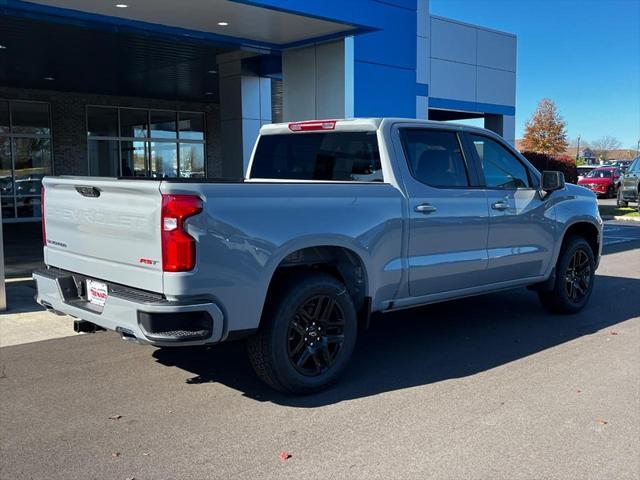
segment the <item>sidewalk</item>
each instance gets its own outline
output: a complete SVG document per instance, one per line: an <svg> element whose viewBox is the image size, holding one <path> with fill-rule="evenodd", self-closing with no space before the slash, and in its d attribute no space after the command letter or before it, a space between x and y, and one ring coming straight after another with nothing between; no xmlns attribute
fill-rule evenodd
<svg viewBox="0 0 640 480"><path fill-rule="evenodd" d="M7 287L8 310L0 313L0 347L29 343L38 341L75 335L73 328L73 318L66 316L58 316L48 312L34 301L35 287L32 280L24 280L20 281L8 280Z"/></svg>
<svg viewBox="0 0 640 480"><path fill-rule="evenodd" d="M74 335L72 318L67 316L57 316L48 312L34 301L35 286L31 277L32 271L43 266L40 223L26 223L24 224L7 224L3 226L6 282L7 311L0 313L0 347L3 347Z"/></svg>

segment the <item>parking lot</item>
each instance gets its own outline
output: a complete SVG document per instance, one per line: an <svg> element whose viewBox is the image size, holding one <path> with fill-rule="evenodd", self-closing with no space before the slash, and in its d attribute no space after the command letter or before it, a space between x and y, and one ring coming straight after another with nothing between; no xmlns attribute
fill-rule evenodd
<svg viewBox="0 0 640 480"><path fill-rule="evenodd" d="M524 289L379 316L360 338L352 363L341 383L321 394L298 398L275 394L256 379L246 358L242 341L206 350L163 350L122 342L116 334L106 332L18 344L0 349L2 478L136 478L396 478L639 478L640 464L640 226L610 222L605 233L605 251L591 304L580 315L563 317L549 315L541 308L534 294ZM281 461L282 451L291 456Z"/></svg>

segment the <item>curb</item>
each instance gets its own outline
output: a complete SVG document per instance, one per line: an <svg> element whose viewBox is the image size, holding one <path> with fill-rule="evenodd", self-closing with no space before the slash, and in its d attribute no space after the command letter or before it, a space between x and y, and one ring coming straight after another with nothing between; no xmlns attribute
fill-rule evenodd
<svg viewBox="0 0 640 480"><path fill-rule="evenodd" d="M633 222L640 223L640 217L635 216L637 217L618 216L614 216L613 219L618 221Z"/></svg>

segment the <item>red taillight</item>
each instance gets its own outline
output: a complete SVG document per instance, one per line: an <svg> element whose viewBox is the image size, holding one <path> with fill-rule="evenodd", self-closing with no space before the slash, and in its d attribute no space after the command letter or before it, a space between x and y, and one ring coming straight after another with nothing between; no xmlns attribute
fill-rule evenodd
<svg viewBox="0 0 640 480"><path fill-rule="evenodd" d="M43 184L41 187L41 218L42 232L42 236L43 246L47 245L46 235L45 216L45 189Z"/></svg>
<svg viewBox="0 0 640 480"><path fill-rule="evenodd" d="M162 243L163 270L169 272L188 271L194 269L196 258L196 252L195 239L184 230L184 222L187 218L197 214L202 211L202 202L199 197L188 195L162 195L161 229Z"/></svg>
<svg viewBox="0 0 640 480"><path fill-rule="evenodd" d="M310 131L329 130L334 130L336 125L336 120L321 120L319 121L313 121L295 122L289 123L288 127L291 131L298 132Z"/></svg>

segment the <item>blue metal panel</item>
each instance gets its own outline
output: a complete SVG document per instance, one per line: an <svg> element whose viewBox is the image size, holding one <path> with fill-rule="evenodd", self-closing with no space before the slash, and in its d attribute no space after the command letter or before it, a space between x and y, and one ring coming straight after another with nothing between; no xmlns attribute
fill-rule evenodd
<svg viewBox="0 0 640 480"><path fill-rule="evenodd" d="M365 34L355 37L355 59L361 61L396 66L413 70L416 70L417 44L416 38L417 32L416 12L396 7L387 6L385 14L386 21L380 31Z"/></svg>
<svg viewBox="0 0 640 480"><path fill-rule="evenodd" d="M485 103L464 101L431 97L429 99L429 104L430 108L439 108L472 112L487 113L507 115L515 115L515 107L513 106L492 104Z"/></svg>
<svg viewBox="0 0 640 480"><path fill-rule="evenodd" d="M428 84L420 83L416 83L416 95L423 96L428 96L429 89L429 85Z"/></svg>
<svg viewBox="0 0 640 480"><path fill-rule="evenodd" d="M354 100L354 115L358 117L391 116L415 118L416 112L416 105L415 94L416 90L415 71L389 66L355 61L354 76L355 91Z"/></svg>
<svg viewBox="0 0 640 480"><path fill-rule="evenodd" d="M359 34L355 40L355 59L385 65L392 65L415 70L416 60L416 32L417 26L416 13L417 5L416 0L360 0L356 1L330 0L301 2L297 0L231 0L244 4L346 24L354 26L353 33ZM310 42L298 42L283 47L289 48ZM335 36L315 40L326 40L336 36ZM361 34L367 31L372 33Z"/></svg>

